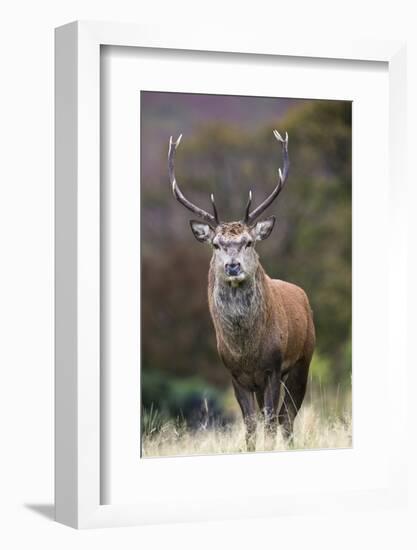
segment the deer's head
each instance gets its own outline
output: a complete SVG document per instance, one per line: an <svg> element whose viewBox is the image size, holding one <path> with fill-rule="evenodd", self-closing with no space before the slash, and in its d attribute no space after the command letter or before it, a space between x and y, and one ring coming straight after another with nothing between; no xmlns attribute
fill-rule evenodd
<svg viewBox="0 0 417 550"><path fill-rule="evenodd" d="M200 218L200 220L191 220L190 223L193 234L198 241L209 244L213 250L213 262L217 275L234 286L255 275L258 264L258 256L255 249L256 242L269 237L275 224L275 217L272 216L260 221L255 220L269 207L282 190L287 179L289 168L288 143L288 133L284 140L278 132L274 130L275 137L281 143L282 147L284 162L283 170L279 169L279 177L277 185L270 195L256 208L251 212L252 194L250 190L244 217L241 221L229 222L220 221L213 194L211 196L213 215L190 202L182 193L176 181L174 166L175 153L180 143L182 135L174 142L171 136L169 143L168 164L170 180L174 197L184 206Z"/></svg>

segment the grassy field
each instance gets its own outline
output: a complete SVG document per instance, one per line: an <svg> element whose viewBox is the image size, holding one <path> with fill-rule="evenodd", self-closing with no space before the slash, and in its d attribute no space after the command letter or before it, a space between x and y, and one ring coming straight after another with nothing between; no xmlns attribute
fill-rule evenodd
<svg viewBox="0 0 417 550"><path fill-rule="evenodd" d="M226 427L207 425L202 424L198 429L189 429L184 421L178 420L164 421L154 409L145 414L142 442L142 456L149 457L199 455L246 452L244 428L243 423L238 417L235 422ZM350 407L346 407L337 414L326 413L322 407L316 408L311 404L306 404L301 409L296 420L293 444L288 444L279 433L273 448L264 439L262 422L258 422L257 444L256 451L274 451L341 448L349 448L352 444L352 429Z"/></svg>

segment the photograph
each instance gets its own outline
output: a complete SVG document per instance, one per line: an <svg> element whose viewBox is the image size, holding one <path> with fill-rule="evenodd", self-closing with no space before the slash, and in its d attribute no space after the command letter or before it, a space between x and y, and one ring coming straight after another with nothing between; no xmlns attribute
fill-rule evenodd
<svg viewBox="0 0 417 550"><path fill-rule="evenodd" d="M203 94L151 90L140 92L140 206L141 218L140 255L141 323L140 384L141 458L351 448L352 444L352 101Z"/></svg>

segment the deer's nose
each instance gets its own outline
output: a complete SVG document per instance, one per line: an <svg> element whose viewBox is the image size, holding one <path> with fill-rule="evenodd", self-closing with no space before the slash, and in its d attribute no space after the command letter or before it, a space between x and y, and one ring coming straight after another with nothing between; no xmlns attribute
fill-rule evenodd
<svg viewBox="0 0 417 550"><path fill-rule="evenodd" d="M241 270L241 266L239 262L233 261L231 262L226 264L225 266L225 270L228 276L238 276Z"/></svg>

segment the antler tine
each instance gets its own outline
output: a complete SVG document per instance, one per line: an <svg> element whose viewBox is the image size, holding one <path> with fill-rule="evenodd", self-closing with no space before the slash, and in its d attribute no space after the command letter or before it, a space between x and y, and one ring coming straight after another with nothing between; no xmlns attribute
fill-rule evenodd
<svg viewBox="0 0 417 550"><path fill-rule="evenodd" d="M273 132L276 139L282 144L283 158L284 163L283 170L283 175L279 169L281 179L283 179L283 186L288 176L289 168L288 142L288 134L286 131L285 138L284 140L277 130L274 130Z"/></svg>
<svg viewBox="0 0 417 550"><path fill-rule="evenodd" d="M248 223L249 219L250 212L250 208L252 201L252 192L253 191L249 190L248 200L245 211L244 224Z"/></svg>
<svg viewBox="0 0 417 550"><path fill-rule="evenodd" d="M286 182L288 176L290 163L289 164L288 145L288 135L287 131L284 139L277 130L273 131L275 138L282 144L283 160L283 170L279 169L279 180L274 190L265 201L258 206L252 213L249 213L247 208L245 219L246 223L253 223L257 217L259 217L270 205L276 198L282 190Z"/></svg>
<svg viewBox="0 0 417 550"><path fill-rule="evenodd" d="M221 224L220 223L218 215L217 206L216 208L214 196L212 193L210 197L212 205L214 214L214 218L217 225Z"/></svg>
<svg viewBox="0 0 417 550"><path fill-rule="evenodd" d="M182 139L182 133L175 142L171 136L169 141L168 160L168 171L174 197L184 206L199 217L213 225L217 225L218 223L217 211L214 202L214 197L212 201L215 216L196 206L183 195L176 181L174 165L175 153Z"/></svg>

